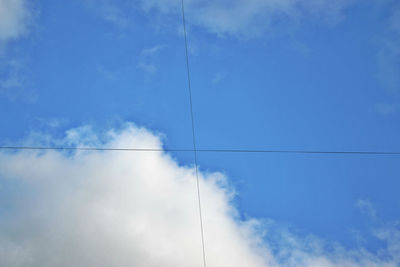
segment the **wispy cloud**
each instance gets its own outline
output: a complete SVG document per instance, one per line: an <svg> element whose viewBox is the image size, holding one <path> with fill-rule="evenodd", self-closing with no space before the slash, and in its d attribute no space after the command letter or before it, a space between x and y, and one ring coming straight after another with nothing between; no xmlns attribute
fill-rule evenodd
<svg viewBox="0 0 400 267"><path fill-rule="evenodd" d="M165 152L149 153L130 153L89 151L72 153L59 151L26 152L0 152L0 174L1 190L12 188L6 195L1 195L0 210L11 211L0 213L0 266L97 266L139 266L143 267L166 266L200 266L202 261L194 170L193 166L182 166ZM397 266L400 262L399 255L400 235L396 224L383 225L375 231L377 237L387 244L387 248L375 254L360 248L349 251L312 236L301 238L274 222L240 218L232 200L234 195L226 177L220 173L200 173L200 182L203 205L207 261L210 266L228 267L245 266L258 267L277 266ZM97 134L89 125L68 130L64 139L56 140L47 135L35 143L50 142L67 145L117 147L142 147L163 148L160 137L146 129L128 124L120 129ZM365 200L360 206L369 206ZM9 202L13 205L5 207Z"/></svg>
<svg viewBox="0 0 400 267"><path fill-rule="evenodd" d="M147 57L156 55L158 53L166 46L160 45L155 45L155 46L147 48L142 49L141 54L141 56Z"/></svg>
<svg viewBox="0 0 400 267"><path fill-rule="evenodd" d="M375 219L377 218L376 209L375 209L370 201L365 199L359 199L356 204L357 207L364 212L366 212L369 217L373 219Z"/></svg>
<svg viewBox="0 0 400 267"><path fill-rule="evenodd" d="M118 27L122 28L126 28L130 23L130 19L124 11L124 7L120 5L124 2L118 2L110 0L84 0L85 5L91 10L99 16L105 20L113 24Z"/></svg>
<svg viewBox="0 0 400 267"><path fill-rule="evenodd" d="M154 73L158 71L158 66L154 64L149 63L139 62L137 65L138 68L148 73Z"/></svg>
<svg viewBox="0 0 400 267"><path fill-rule="evenodd" d="M190 24L202 27L220 36L235 36L248 37L258 35L290 21L292 23L299 23L302 19L313 17L331 24L335 24L344 17L343 10L355 1L349 0L340 0L336 1L322 0L282 0L278 1L274 0L234 0L230 1L220 0L213 1L209 0L186 0L186 7L188 21ZM166 14L177 13L180 9L180 2L171 0L143 0L142 3L144 10L157 10L161 13Z"/></svg>
<svg viewBox="0 0 400 267"><path fill-rule="evenodd" d="M226 72L222 71L224 72L219 72L215 74L212 80L213 85L214 84L218 84L219 83L226 78L227 75Z"/></svg>
<svg viewBox="0 0 400 267"><path fill-rule="evenodd" d="M375 110L380 114L384 115L388 115L393 114L397 112L399 108L399 106L398 104L386 103L379 103L375 104Z"/></svg>
<svg viewBox="0 0 400 267"><path fill-rule="evenodd" d="M119 74L120 73L116 70L113 70L109 69L102 65L98 65L100 66L97 66L97 71L104 79L109 80L116 80Z"/></svg>
<svg viewBox="0 0 400 267"><path fill-rule="evenodd" d="M214 34L221 36L231 36L248 38L262 34L284 25L292 24L296 25L307 19L313 18L329 25L336 24L344 18L344 10L358 0L338 0L334 1L326 0L241 0L186 0L185 2L188 21L188 24L201 27ZM130 20L125 11L130 9L139 8L154 15L153 11L167 16L173 14L175 15L180 14L180 1L170 0L143 0L123 1L117 2L109 0L85 0L86 5L97 12L106 20L121 26L127 26Z"/></svg>
<svg viewBox="0 0 400 267"><path fill-rule="evenodd" d="M0 0L0 44L4 45L8 41L17 39L26 34L32 21L32 10L29 8L28 1L24 0Z"/></svg>
<svg viewBox="0 0 400 267"><path fill-rule="evenodd" d="M396 39L386 39L383 43L382 47L378 54L378 77L382 84L389 93L393 95L398 95L400 91L400 42Z"/></svg>
<svg viewBox="0 0 400 267"><path fill-rule="evenodd" d="M159 67L157 63L157 58L158 54L166 47L163 45L156 45L154 46L142 49L141 53L140 51L140 56L139 61L137 65L137 68L149 73L154 73L158 71Z"/></svg>
<svg viewBox="0 0 400 267"><path fill-rule="evenodd" d="M23 73L24 73L24 64L17 60L7 60L7 61L0 63L0 97L5 97L12 101L21 100L28 103L35 103L38 98L37 92L27 88L27 83Z"/></svg>
<svg viewBox="0 0 400 267"><path fill-rule="evenodd" d="M389 96L393 98L393 102L399 102L400 92L400 5L390 2L386 7L390 8L390 15L386 22L385 29L382 34L379 42L380 48L377 55L377 59L378 69L377 76L383 87ZM396 112L398 108L398 104L386 104L378 103L376 106L376 110L383 115L387 115Z"/></svg>
<svg viewBox="0 0 400 267"><path fill-rule="evenodd" d="M390 94L400 94L400 5L396 5L391 7L391 14L389 18L386 23L386 30L385 35L381 37L381 48L378 53L378 61L379 69L378 76L382 83Z"/></svg>
<svg viewBox="0 0 400 267"><path fill-rule="evenodd" d="M35 123L42 127L47 128L58 128L67 124L68 120L69 119L61 118L48 118L38 117L34 119Z"/></svg>
<svg viewBox="0 0 400 267"><path fill-rule="evenodd" d="M8 54L7 48L10 42L23 37L28 33L33 24L34 10L31 2L24 0L0 0L0 97L5 97L12 101L21 100L27 103L33 103L37 101L37 93L33 90L27 89L26 85L27 83L24 73L25 68L23 62L15 58L11 58Z"/></svg>

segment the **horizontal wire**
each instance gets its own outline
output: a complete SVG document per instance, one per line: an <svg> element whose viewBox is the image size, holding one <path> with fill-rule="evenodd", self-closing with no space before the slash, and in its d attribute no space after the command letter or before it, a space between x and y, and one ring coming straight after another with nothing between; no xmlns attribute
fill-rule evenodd
<svg viewBox="0 0 400 267"><path fill-rule="evenodd" d="M303 154L347 154L370 155L400 155L400 152L371 151L325 151L303 150L270 150L248 149L196 149L197 152L224 153L280 153ZM90 147L47 147L25 146L0 146L0 150L66 150L89 151L111 151L152 152L194 152L194 149L180 149L158 148L112 148Z"/></svg>

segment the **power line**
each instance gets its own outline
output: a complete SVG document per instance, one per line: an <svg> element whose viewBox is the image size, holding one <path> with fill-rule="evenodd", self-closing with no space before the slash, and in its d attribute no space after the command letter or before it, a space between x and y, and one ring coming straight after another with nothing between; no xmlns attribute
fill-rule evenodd
<svg viewBox="0 0 400 267"><path fill-rule="evenodd" d="M270 153L303 154L345 154L352 155L350 154L361 155L400 155L400 152L370 151L321 151L315 150L317 151L309 150L261 150L253 149L255 150L249 149L199 149L196 151L201 152L226 153Z"/></svg>
<svg viewBox="0 0 400 267"><path fill-rule="evenodd" d="M164 148L113 148L91 147L51 147L21 146L0 146L0 150L66 150L89 151L115 151L138 152L186 152L219 153L272 153L295 154L327 154L358 155L400 155L400 152L392 151L394 152L388 151L331 151L309 150L274 150L252 149L186 149Z"/></svg>
<svg viewBox="0 0 400 267"><path fill-rule="evenodd" d="M42 146L44 147L28 146L0 146L0 150L68 150L75 151L73 150L80 151L125 151L130 152L128 151L135 152L160 152L164 151L177 152L191 151L192 150L178 149L167 150L160 148L113 148L91 147L50 147Z"/></svg>
<svg viewBox="0 0 400 267"><path fill-rule="evenodd" d="M145 148L113 148L91 147L49 147L45 146L41 147L31 146L0 146L0 150L57 150L80 151L105 151L138 152L193 152L194 155L198 204L201 236L202 245L203 265L206 267L206 257L203 222L199 179L198 164L198 152L211 153L273 153L296 154L327 154L358 155L400 155L400 152L365 151L324 151L302 150L275 150L253 149L197 149L196 142L195 127L193 111L193 106L191 82L189 62L188 46L185 15L184 0L181 0L182 20L184 32L187 77L189 97L192 134L193 149Z"/></svg>
<svg viewBox="0 0 400 267"><path fill-rule="evenodd" d="M204 231L203 224L202 211L200 191L198 168L197 152L196 145L195 129L194 122L193 109L192 92L191 85L190 70L189 63L188 46L186 26L184 0L181 1L182 21L184 33L185 48L186 62L186 67L188 87L189 95L190 109L191 121L192 131L193 151L195 160L197 193L198 200L199 216L201 236L202 246L203 263L204 267L207 267L206 260L205 244L204 237Z"/></svg>

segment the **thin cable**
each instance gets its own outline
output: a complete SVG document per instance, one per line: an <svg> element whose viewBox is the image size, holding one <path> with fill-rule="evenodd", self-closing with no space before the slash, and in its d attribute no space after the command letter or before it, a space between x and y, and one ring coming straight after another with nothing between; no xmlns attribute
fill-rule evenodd
<svg viewBox="0 0 400 267"><path fill-rule="evenodd" d="M75 151L73 150L80 151L111 151L144 152L163 152L161 151L170 152L181 152L190 151L192 150L178 149L174 149L168 150L170 149L154 148L112 148L90 147L45 147L25 146L0 146L0 150L70 150Z"/></svg>
<svg viewBox="0 0 400 267"><path fill-rule="evenodd" d="M194 155L195 159L196 177L197 193L198 201L199 215L201 235L202 246L203 262L204 267L207 267L206 260L205 244L204 237L204 231L203 224L202 211L200 191L198 168L197 151L196 144L195 131L193 111L192 92L191 85L190 70L189 63L188 46L186 26L185 13L184 4L184 0L182 0L181 3L182 17L182 21L184 33L185 48L186 62L186 67L188 86L190 105L191 124L192 128L192 135Z"/></svg>
<svg viewBox="0 0 400 267"><path fill-rule="evenodd" d="M46 147L24 146L0 146L0 150L66 150L89 151L116 151L139 152L188 152L219 153L274 153L297 154L324 154L363 155L400 155L400 152L370 151L330 151L296 150L269 150L247 149L191 149L149 148L112 148L90 147Z"/></svg>
<svg viewBox="0 0 400 267"><path fill-rule="evenodd" d="M342 154L347 155L345 154L352 155L350 154L367 155L400 155L400 152L396 152L374 151L323 151L301 150L260 150L254 149L256 150L240 149L199 149L196 151L201 152L226 153L270 153L303 154Z"/></svg>

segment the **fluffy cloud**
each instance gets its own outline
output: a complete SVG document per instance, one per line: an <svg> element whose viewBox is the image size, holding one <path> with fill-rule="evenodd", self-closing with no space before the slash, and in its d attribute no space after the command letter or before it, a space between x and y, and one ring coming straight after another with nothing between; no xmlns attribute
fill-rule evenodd
<svg viewBox="0 0 400 267"><path fill-rule="evenodd" d="M287 23L298 22L308 16L314 17L318 17L330 23L335 23L343 17L342 11L352 3L352 0L339 0L335 1L325 0L223 0L185 0L185 5L189 23L206 28L207 30L220 36L229 35L247 37L257 35L278 25ZM167 14L180 12L180 1L170 0L142 0L142 6L146 11L156 10L162 13Z"/></svg>
<svg viewBox="0 0 400 267"><path fill-rule="evenodd" d="M19 189L12 201L16 208L10 214L1 208L0 253L0 266L201 266L201 248L194 172L193 168L179 166L171 157L164 153L153 153L89 152L66 155L59 152L35 153L28 152L15 154L2 154L0 158L0 175L6 184L18 184ZM257 223L252 221L237 222L236 211L230 204L231 192L223 186L224 178L220 173L202 175L201 181L202 193L204 197L204 208L208 259L214 266L265 266L268 252L262 250L256 228ZM110 132L103 137L108 140L105 146L114 147L161 147L160 139L146 130L130 126L122 132ZM97 145L101 138L93 134L88 126L67 132L66 145Z"/></svg>
<svg viewBox="0 0 400 267"><path fill-rule="evenodd" d="M143 267L168 266L202 266L195 177L193 167L179 165L176 160L164 152L79 151L75 152L44 151L0 152L0 266L30 266L37 267L72 266L119 266L139 266ZM200 182L203 205L206 249L208 266L241 266L396 266L400 261L393 256L399 250L399 230L379 231L381 239L388 243L387 255L382 259L363 250L345 252L339 249L329 253L325 252L317 238L298 239L287 231L273 230L274 224L253 219L241 220L231 200L234 194L227 184L226 177L219 173L200 173ZM70 130L62 141L46 138L31 140L32 144L40 145L46 142L62 145L117 147L140 147L163 148L160 136L128 123L122 130L112 130L104 134L96 134L89 126ZM278 232L279 237L271 241Z"/></svg>
<svg viewBox="0 0 400 267"><path fill-rule="evenodd" d="M28 25L30 21L31 17L31 13L29 9L25 0L0 0L0 42L5 42L13 39L17 39L27 32Z"/></svg>

